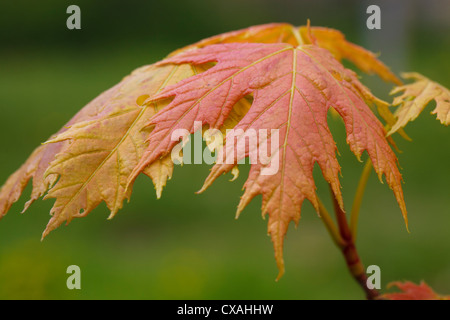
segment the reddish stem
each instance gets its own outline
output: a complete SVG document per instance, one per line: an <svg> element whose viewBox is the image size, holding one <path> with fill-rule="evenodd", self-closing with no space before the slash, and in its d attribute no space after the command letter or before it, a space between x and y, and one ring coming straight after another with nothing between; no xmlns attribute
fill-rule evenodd
<svg viewBox="0 0 450 320"><path fill-rule="evenodd" d="M365 292L368 300L375 300L380 296L379 292L375 289L371 289L367 287L367 276L363 265L360 259L355 245L353 236L350 230L345 213L340 207L336 198L332 190L331 191L333 202L334 209L336 216L337 222L342 239L344 243L341 247L341 250L344 256L349 270L351 274L360 285Z"/></svg>

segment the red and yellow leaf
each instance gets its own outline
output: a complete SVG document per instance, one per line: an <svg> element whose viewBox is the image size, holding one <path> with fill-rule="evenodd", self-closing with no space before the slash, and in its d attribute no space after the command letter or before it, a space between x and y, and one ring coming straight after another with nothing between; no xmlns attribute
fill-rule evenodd
<svg viewBox="0 0 450 320"><path fill-rule="evenodd" d="M338 176L340 168L335 155L336 147L326 121L328 110L336 110L343 119L347 130L347 143L358 158L367 151L380 178L385 174L388 185L392 188L406 220L406 213L396 159L385 138L385 130L368 105L376 104L382 117L391 126L395 119L384 102L374 97L358 80L355 73L346 69L338 61L348 59L364 72L376 73L385 80L399 83L397 78L370 52L345 40L342 34L336 30L323 28L295 27L289 24L268 24L235 31L212 37L176 51L161 63L140 68L87 105L61 130L35 151L21 168L9 178L0 191L0 218L20 196L29 180L33 179L32 195L25 207L48 192L44 199L55 198L55 203L51 211L52 217L44 232L44 236L63 222L85 216L103 201L114 216L131 194L131 185L138 174L143 173L152 178L159 198L163 187L172 174L173 166L168 154L178 141L170 141L171 133L178 128L194 132L193 121L202 121L203 129L208 128L243 130L243 136L251 129L280 130L278 138L271 136L266 140L271 144L278 144L278 172L271 176L261 174L267 165L252 164L245 191L238 208L238 213L258 194L263 194L263 213L269 213L269 229L274 245L276 258L281 275L284 269L282 254L283 239L290 221L299 222L301 203L307 198L317 209L318 205L312 171L315 162L321 167L324 177L330 184L342 208L343 203ZM220 174L230 171L237 178L237 161L250 156L252 150L242 147L230 164L216 164L202 189L209 186ZM228 138L225 142L225 149L235 147L238 143Z"/></svg>
<svg viewBox="0 0 450 320"><path fill-rule="evenodd" d="M155 126L148 139L148 146L139 164L132 173L130 182L150 164L167 155L178 142L171 139L172 133L179 128L195 132L194 122L198 121L211 128L220 128L228 117L234 105L247 95L253 95L253 102L248 112L234 129L242 129L244 133L239 139L245 139L245 132L251 129L279 129L279 141L269 138L269 144L278 144L278 171L275 175L265 176L260 173L267 166L260 164L252 164L248 180L245 184L245 191L238 208L238 214L258 193L263 195L262 214L269 213L269 233L272 237L277 262L281 275L284 270L282 254L283 240L290 221L299 222L301 203L307 198L318 209L314 180L312 174L314 164L318 163L325 178L330 184L341 207L343 203L338 176L340 168L335 155L336 148L326 120L328 110L333 107L344 120L347 132L347 143L358 158L367 151L380 178L385 174L388 185L392 188L406 220L406 213L396 157L385 138L385 130L367 104L383 103L372 95L358 80L355 73L345 68L326 50L314 45L266 44L243 44L233 43L208 46L202 49L187 51L162 61L159 65L183 64L187 63L195 65L216 62L215 66L201 74L186 79L150 98L147 104L173 97L172 102L153 117L148 125ZM218 176L233 169L239 160L250 155L250 149L235 141L226 139L225 149L238 145L234 162L215 165L202 190L209 186Z"/></svg>

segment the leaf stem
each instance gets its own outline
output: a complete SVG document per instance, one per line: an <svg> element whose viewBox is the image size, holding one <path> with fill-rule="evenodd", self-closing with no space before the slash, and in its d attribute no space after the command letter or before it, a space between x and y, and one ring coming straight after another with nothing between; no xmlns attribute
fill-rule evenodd
<svg viewBox="0 0 450 320"><path fill-rule="evenodd" d="M328 231L334 242L339 248L343 248L345 246L345 242L342 238L338 229L325 206L324 206L322 202L318 197L319 209L320 217L322 221L325 225Z"/></svg>
<svg viewBox="0 0 450 320"><path fill-rule="evenodd" d="M353 239L356 240L357 234L357 225L358 227L359 214L363 196L365 191L366 186L372 170L372 163L370 159L368 159L365 165L361 175L354 199L350 215L350 229Z"/></svg>
<svg viewBox="0 0 450 320"><path fill-rule="evenodd" d="M346 216L344 211L340 207L336 198L332 190L331 191L331 195L333 202L334 209L339 230L341 237L344 241L344 245L340 247L346 261L349 270L351 274L354 278L359 284L365 292L367 299L374 300L378 298L380 294L376 289L372 289L368 288L367 283L367 276L365 272L365 269L360 259L355 245L353 236L351 231L348 225Z"/></svg>
<svg viewBox="0 0 450 320"><path fill-rule="evenodd" d="M304 43L304 42L299 32L298 28L297 28L293 26L292 27L292 31L293 35L296 40L298 44L298 46L303 45Z"/></svg>

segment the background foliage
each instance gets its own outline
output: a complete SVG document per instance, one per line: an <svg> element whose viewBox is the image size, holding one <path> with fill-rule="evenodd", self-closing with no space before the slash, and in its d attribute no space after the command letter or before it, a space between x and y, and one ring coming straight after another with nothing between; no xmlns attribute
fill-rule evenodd
<svg viewBox="0 0 450 320"><path fill-rule="evenodd" d="M300 226L289 231L285 245L286 273L279 282L274 282L277 272L270 240L266 235L266 221L261 220L259 200L253 201L236 222L234 216L246 172L242 172L238 182L230 183L224 176L202 195L195 195L209 172L207 166L175 167L174 180L169 182L161 199L157 201L150 179L138 178L131 200L112 221L107 221L108 211L104 205L83 219L77 219L53 232L41 243L40 236L47 222L52 201L37 201L25 215L19 215L31 188L0 223L0 299L77 299L306 299L363 298L363 294L348 274L344 262L310 204L305 202ZM1 184L21 164L35 147L55 132L85 104L139 66L156 62L175 49L215 34L268 22L286 22L302 26L309 17L313 25L339 29L352 41L381 54L380 59L395 71L417 71L450 88L450 70L449 5L441 1L319 1L232 0L222 1L98 1L45 1L26 1L4 2L0 5L0 176ZM362 206L358 247L365 265L376 264L381 267L383 284L395 280L407 279L418 282L424 278L437 292L450 293L450 259L448 162L450 158L447 129L426 113L405 129L414 142L396 140L403 153L398 155L405 181L404 189L409 215L411 234L406 232L400 211L390 190L372 174ZM363 165L357 162L346 145L343 124L330 118L341 156L344 199L348 209ZM366 9L369 4L379 4L382 11L382 30L368 31L365 26ZM72 292L66 288L66 267L72 264L80 265L82 272L82 290ZM66 28L66 7L71 4L79 4L82 14L82 30L70 31ZM362 76L362 81L380 97L389 101L390 86L371 76ZM328 196L328 187L322 182L317 193L324 199Z"/></svg>

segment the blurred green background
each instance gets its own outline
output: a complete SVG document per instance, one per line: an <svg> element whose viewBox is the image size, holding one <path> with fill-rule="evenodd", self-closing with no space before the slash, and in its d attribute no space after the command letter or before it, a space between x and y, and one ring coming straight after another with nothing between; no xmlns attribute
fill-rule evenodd
<svg viewBox="0 0 450 320"><path fill-rule="evenodd" d="M107 221L108 211L103 204L86 218L74 220L69 226L62 226L40 243L40 236L48 220L52 201L38 201L23 215L19 214L31 190L27 187L22 198L0 222L0 299L363 299L364 295L347 271L344 261L309 203L305 203L298 229L292 225L285 242L286 274L276 283L277 271L270 239L266 234L266 222L260 216L260 198L256 198L236 221L234 215L248 168L242 170L239 179L232 183L224 176L202 195L195 195L208 173L208 166L178 166L159 201L148 178L138 178L131 200L112 221ZM448 1L289 1L285 0L169 1L25 1L0 3L0 177L1 183L22 164L34 148L55 132L89 101L139 66L156 62L175 49L216 34L263 23L284 22L302 26L309 17L313 25L333 27L344 32L348 39L381 54L380 58L395 71L418 71L450 88L450 6ZM450 294L450 270L449 131L429 114L429 108L420 118L406 128L413 142L396 139L403 153L398 155L405 182L404 189L409 216L411 233L407 232L392 192L372 174L363 203L359 230L358 247L365 266L375 264L381 267L383 287L393 280L426 281L439 292ZM339 147L344 199L349 209L363 164L356 161L346 145L342 122L330 120ZM366 7L371 4L379 4L382 15L382 29L369 31L366 27ZM66 7L71 4L80 5L82 30L66 29ZM379 97L390 101L388 94L391 87L375 77L362 75L362 79ZM81 290L68 290L66 268L73 263L81 268ZM328 190L317 169L318 192L322 199L328 198Z"/></svg>

